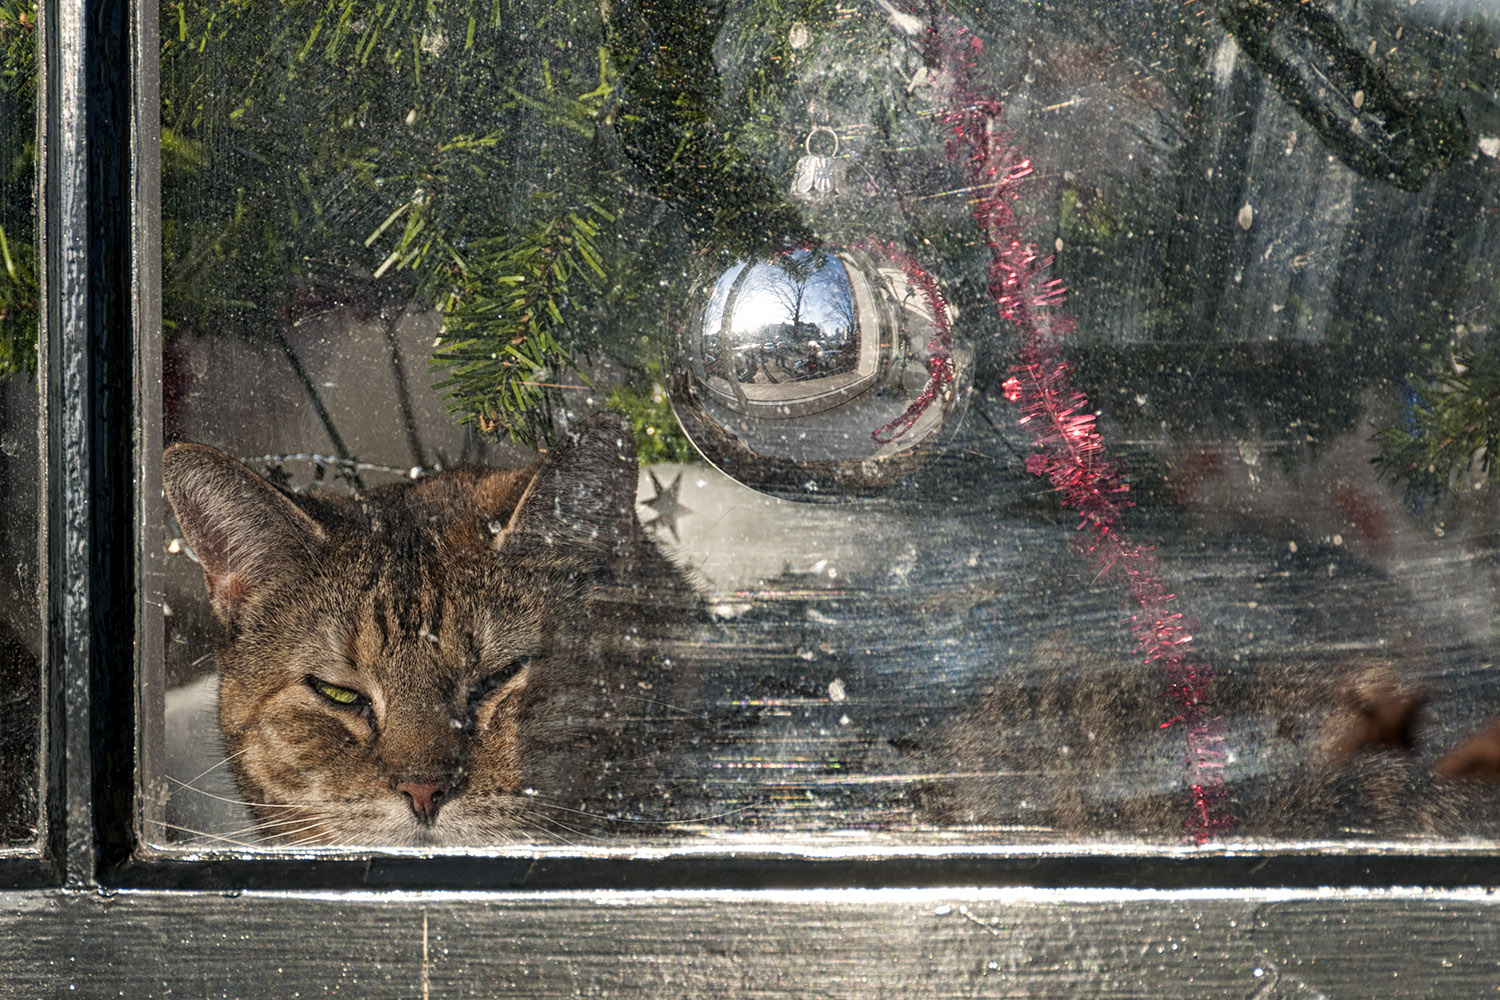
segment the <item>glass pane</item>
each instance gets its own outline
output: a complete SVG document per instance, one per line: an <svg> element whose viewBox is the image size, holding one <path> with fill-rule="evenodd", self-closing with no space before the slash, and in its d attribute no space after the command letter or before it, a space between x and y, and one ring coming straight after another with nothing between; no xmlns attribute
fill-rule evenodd
<svg viewBox="0 0 1500 1000"><path fill-rule="evenodd" d="M1192 4L1148 13L1107 1L937 6L656 2L604 10L556 2L201 2L162 4L164 441L208 444L166 451L167 630L163 841L210 845L608 845L635 842L995 843L1461 839L1499 832L1496 498L1500 299L1500 19L1481 2Z"/></svg>
<svg viewBox="0 0 1500 1000"><path fill-rule="evenodd" d="M33 2L0 2L0 47L3 51L3 69L0 73L0 846L34 843L37 839L41 702L38 491L38 396L36 348L38 328L35 137L36 133L36 14Z"/></svg>

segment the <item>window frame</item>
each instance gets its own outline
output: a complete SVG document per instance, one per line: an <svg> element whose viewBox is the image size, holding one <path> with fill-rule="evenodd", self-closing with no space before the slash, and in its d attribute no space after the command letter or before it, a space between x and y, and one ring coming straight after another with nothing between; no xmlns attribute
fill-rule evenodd
<svg viewBox="0 0 1500 1000"><path fill-rule="evenodd" d="M0 852L0 891L7 897L60 905L44 922L116 928L129 951L187 915L227 921L249 914L288 928L311 926L335 899L372 935L391 919L445 908L484 925L479 936L504 938L526 918L576 934L601 903L633 904L638 926L679 926L680 936L662 944L658 955L692 955L692 912L811 955L816 943L795 934L812 906L852 933L865 921L895 930L912 913L952 904L1015 914L1020 927L1045 936L1056 914L1115 908L1100 920L1102 939L1122 947L1145 931L1168 935L1193 911L1255 914L1268 903L1286 903L1276 924L1306 934L1327 957L1346 953L1351 938L1326 922L1334 909L1354 914L1354 927L1394 929L1434 906L1480 918L1497 914L1486 888L1500 883L1500 850L1485 846L1393 847L1330 844L1172 848L1095 845L1069 848L957 847L863 848L801 846L464 852L460 854L370 850L262 854L152 850L137 842L141 782L162 750L146 720L162 692L162 548L153 515L161 497L160 456L160 223L157 4L124 0L44 0L38 5L41 292L44 305L40 373L45 635L43 804L38 846ZM65 932L50 945L28 945L0 964L11 969L70 948ZM217 974L231 977L255 952L229 948ZM745 905L769 914L767 928L737 925L735 913ZM1500 922L1490 919L1473 940L1500 947ZM97 900L121 889L134 901L107 911ZM1415 954L1407 967L1418 977L1425 967ZM1088 943L1063 948L1076 960Z"/></svg>

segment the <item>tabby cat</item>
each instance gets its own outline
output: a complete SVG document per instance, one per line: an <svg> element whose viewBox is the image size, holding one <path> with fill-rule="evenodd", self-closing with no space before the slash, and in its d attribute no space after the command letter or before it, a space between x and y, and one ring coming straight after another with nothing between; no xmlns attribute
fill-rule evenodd
<svg viewBox="0 0 1500 1000"><path fill-rule="evenodd" d="M617 418L602 415L584 423L569 442L526 469L459 469L349 497L284 492L213 447L182 442L166 449L163 471L166 494L187 542L202 565L213 612L221 624L218 719L225 755L262 838L287 844L475 845L576 836L592 815L625 809L635 789L611 760L642 756L622 744L642 735L639 690L660 680L651 633L692 604L691 588L641 532L635 513L637 473L629 429Z"/></svg>
<svg viewBox="0 0 1500 1000"><path fill-rule="evenodd" d="M1500 772L1482 759L1485 746L1473 739L1437 762L1432 752L1433 729L1424 709L1433 693L1415 684L1395 658L1362 653L1332 663L1289 657L1217 677L1223 729L1230 734L1223 770L1227 797L1217 810L1231 822L1218 837L1267 840L1487 838L1500 834L1500 801L1493 784ZM1075 645L1058 634L1038 643L1027 657L1032 683L997 682L937 728L934 737L906 746L911 763L950 777L917 785L911 795L919 819L944 827L1024 824L1044 838L1120 838L1176 842L1193 818L1181 779L1184 750L1161 725L1169 711L1161 677L1131 658Z"/></svg>

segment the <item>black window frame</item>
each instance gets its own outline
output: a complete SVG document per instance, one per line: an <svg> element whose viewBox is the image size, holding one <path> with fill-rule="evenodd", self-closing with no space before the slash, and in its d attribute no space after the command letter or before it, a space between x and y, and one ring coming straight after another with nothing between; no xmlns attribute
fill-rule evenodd
<svg viewBox="0 0 1500 1000"><path fill-rule="evenodd" d="M0 852L0 892L53 900L130 890L165 900L155 910L134 909L119 919L148 931L176 914L250 912L223 892L275 893L288 924L315 918L331 894L420 890L438 895L391 903L412 912L436 903L463 907L466 893L489 893L497 926L505 927L505 905L574 907L579 891L683 902L699 899L721 916L747 904L772 908L787 894L867 889L870 912L904 913L902 891L956 888L954 897L995 901L997 890L1062 890L1057 902L1118 899L1121 913L1112 930L1124 939L1155 911L1165 927L1194 900L1221 899L1226 909L1276 899L1314 900L1300 920L1326 920L1319 899L1350 907L1370 927L1397 927L1413 909L1413 893L1441 891L1456 909L1493 917L1484 889L1500 883L1500 848L1457 846L1385 849L1351 846L1018 848L1014 846L851 850L792 844L777 850L602 851L440 854L370 850L303 855L155 852L136 842L139 782L156 750L142 741L144 706L139 679L161 665L160 627L152 636L149 602L161 589L160 545L147 544L160 494L159 455L151 429L160 426L160 232L157 4L122 0L42 0L41 12L39 130L42 328L42 501L44 505L45 729L41 834L38 847ZM837 896L825 896L831 919L856 921ZM98 912L72 904L58 920L100 919ZM1343 940L1331 932L1321 946L1334 955ZM1480 932L1495 945L1500 930Z"/></svg>

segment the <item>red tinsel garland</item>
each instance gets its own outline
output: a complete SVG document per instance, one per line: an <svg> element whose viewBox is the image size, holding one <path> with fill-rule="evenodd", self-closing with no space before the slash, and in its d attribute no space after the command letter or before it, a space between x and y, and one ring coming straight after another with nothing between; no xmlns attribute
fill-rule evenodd
<svg viewBox="0 0 1500 1000"><path fill-rule="evenodd" d="M924 388L901 415L874 431L871 436L877 443L886 444L904 435L937 399L952 386L954 375L951 357L951 324L947 302L936 279L907 252L891 242L870 238L856 244L857 248L881 255L900 268L922 295L934 321L934 335L924 347L930 353L927 362L929 378Z"/></svg>
<svg viewBox="0 0 1500 1000"><path fill-rule="evenodd" d="M1160 728L1181 724L1185 731L1187 784L1192 802L1185 829L1200 844L1233 827L1223 775L1225 748L1220 723L1207 707L1213 669L1192 655L1190 626L1173 607L1174 596L1158 578L1150 549L1129 539L1119 526L1124 509L1132 505L1127 485L1107 451L1086 397L1068 386L1068 363L1059 356L1058 341L1074 328L1071 318L1052 311L1065 297L1060 281L1045 276L1051 261L1025 240L1013 206L1019 185L1033 170L1001 128L1002 105L972 83L983 42L960 25L944 27L934 18L929 24L924 47L929 63L943 70L936 85L951 89L943 119L949 130L948 156L965 165L975 194L975 214L991 253L988 287L1000 314L1019 334L1019 356L1002 388L1005 397L1019 408L1019 420L1032 437L1036 449L1025 462L1028 473L1048 479L1064 505L1079 512L1080 548L1092 554L1102 575L1120 576L1136 608L1130 625L1145 661L1160 670L1174 714Z"/></svg>

